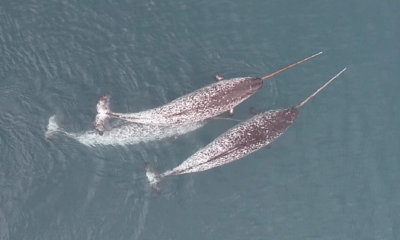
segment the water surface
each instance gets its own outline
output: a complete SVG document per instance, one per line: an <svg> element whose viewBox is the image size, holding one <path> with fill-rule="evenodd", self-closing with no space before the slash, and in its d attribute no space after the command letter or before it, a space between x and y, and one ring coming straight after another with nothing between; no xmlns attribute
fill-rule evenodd
<svg viewBox="0 0 400 240"><path fill-rule="evenodd" d="M398 27L400 6L397 0L313 1L166 1L3 1L0 5L0 156L0 239L276 239L400 239L400 193L399 132L397 124L399 118L400 32ZM50 142L44 136L50 115L56 115L60 126L67 131L76 132L91 130L96 98L107 91L111 93L112 108L119 112L135 112L158 106L213 82L213 74L219 73L226 78L264 75L322 50L323 55L268 80L260 91L236 109L236 119L249 118L248 109L251 105L263 111L295 106L344 67L348 70L319 95L302 108L298 119L287 132L272 145L236 162L204 172L170 178L163 181L163 194L155 195L147 185L143 163L149 160L159 172L175 167L200 148L234 125L233 121L211 121L201 128L174 139L168 138L156 141L124 146L104 146L88 147L64 135Z"/></svg>

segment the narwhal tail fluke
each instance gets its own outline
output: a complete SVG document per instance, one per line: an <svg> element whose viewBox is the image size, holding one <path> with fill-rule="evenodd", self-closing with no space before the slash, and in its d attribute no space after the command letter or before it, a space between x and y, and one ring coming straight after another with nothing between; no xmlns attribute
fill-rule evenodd
<svg viewBox="0 0 400 240"><path fill-rule="evenodd" d="M46 139L51 140L52 140L56 137L58 133L62 132L62 130L58 125L55 118L57 117L54 115L49 118L49 122L45 134Z"/></svg>
<svg viewBox="0 0 400 240"><path fill-rule="evenodd" d="M145 163L146 175L147 176L150 186L158 192L160 192L160 190L159 183L162 177L161 175L156 172L155 172L153 168L150 164L150 163L147 162Z"/></svg>
<svg viewBox="0 0 400 240"><path fill-rule="evenodd" d="M96 114L94 121L94 127L98 132L101 135L105 132L106 128L106 126L109 122L109 120L111 117L112 112L111 112L109 104L110 104L110 92L109 94L108 92L103 95L97 99L96 108L97 113Z"/></svg>

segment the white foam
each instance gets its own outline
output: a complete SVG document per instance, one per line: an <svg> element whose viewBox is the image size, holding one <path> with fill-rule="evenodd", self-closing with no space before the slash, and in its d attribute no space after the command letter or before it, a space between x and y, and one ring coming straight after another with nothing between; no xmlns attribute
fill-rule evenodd
<svg viewBox="0 0 400 240"><path fill-rule="evenodd" d="M55 120L55 115L54 115L50 117L49 120L48 126L47 128L47 132L59 131L60 130L58 125Z"/></svg>
<svg viewBox="0 0 400 240"><path fill-rule="evenodd" d="M148 171L147 170L146 175L149 181L150 185L153 185L157 183L158 181L157 175L154 172Z"/></svg>
<svg viewBox="0 0 400 240"><path fill-rule="evenodd" d="M53 138L58 132L62 131L57 124L55 119L55 115L54 115L49 118L49 121L45 135L46 138L49 139Z"/></svg>

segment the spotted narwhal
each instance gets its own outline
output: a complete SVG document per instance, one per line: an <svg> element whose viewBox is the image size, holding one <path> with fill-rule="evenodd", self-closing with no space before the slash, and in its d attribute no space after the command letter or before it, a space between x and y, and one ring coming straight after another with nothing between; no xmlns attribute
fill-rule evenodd
<svg viewBox="0 0 400 240"><path fill-rule="evenodd" d="M160 174L155 173L147 163L146 165L146 174L151 185L157 188L157 184L162 178L173 175L177 175L203 171L223 165L239 159L248 155L269 144L282 135L287 128L293 123L298 116L300 107L302 106L346 70L345 68L314 93L301 103L295 107L278 110L273 110L257 114L248 120L241 123L232 128L217 138L212 142L203 148L199 150L181 164L173 169Z"/></svg>
<svg viewBox="0 0 400 240"><path fill-rule="evenodd" d="M95 129L102 135L105 130L105 125L110 118L119 118L127 121L145 124L163 126L175 126L198 122L211 118L228 111L232 117L235 107L259 90L262 86L264 80L273 76L285 70L308 60L322 53L322 52L313 55L268 75L261 78L253 77L245 77L229 79L224 79L219 74L215 75L216 83L211 84L179 98L165 105L136 113L115 113L111 111L109 106L111 94L107 93L98 98L96 107L97 113L94 122Z"/></svg>

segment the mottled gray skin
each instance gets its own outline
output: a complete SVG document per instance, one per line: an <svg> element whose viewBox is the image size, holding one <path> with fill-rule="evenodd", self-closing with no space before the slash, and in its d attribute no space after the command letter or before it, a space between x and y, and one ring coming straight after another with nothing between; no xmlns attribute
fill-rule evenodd
<svg viewBox="0 0 400 240"><path fill-rule="evenodd" d="M177 175L195 172L203 171L220 166L239 159L269 144L280 136L294 121L297 117L299 112L297 108L288 108L290 109L268 111L268 112L258 114L246 121L239 124L217 138L205 147L199 150L177 167L171 170L159 175L159 179L166 176L173 175Z"/></svg>
<svg viewBox="0 0 400 240"><path fill-rule="evenodd" d="M263 84L262 79L249 77L239 78L224 80L218 75L215 76L217 82L204 87L191 93L185 95L165 105L152 109L135 113L124 114L111 112L109 108L109 94L104 95L98 99L96 108L98 113L95 119L94 124L99 133L104 132L104 125L109 117L119 118L128 121L138 123L162 126L174 126L191 123L199 122L216 116L224 112L228 111L233 114L233 108L248 98L261 88Z"/></svg>

